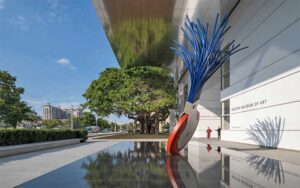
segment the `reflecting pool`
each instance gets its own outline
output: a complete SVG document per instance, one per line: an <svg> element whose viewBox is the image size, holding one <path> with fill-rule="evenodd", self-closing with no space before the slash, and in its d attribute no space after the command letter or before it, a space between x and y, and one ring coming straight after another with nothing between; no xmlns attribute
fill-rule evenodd
<svg viewBox="0 0 300 188"><path fill-rule="evenodd" d="M181 155L175 156L168 156L165 152L165 142L123 142L72 163L18 186L19 187L91 187L139 187L144 188L151 187L185 187L189 188L198 187L210 187L208 188L220 187L299 187L300 183L300 170L299 166L264 157L256 156L223 148L217 147L217 148L194 141L191 141L183 151Z"/></svg>

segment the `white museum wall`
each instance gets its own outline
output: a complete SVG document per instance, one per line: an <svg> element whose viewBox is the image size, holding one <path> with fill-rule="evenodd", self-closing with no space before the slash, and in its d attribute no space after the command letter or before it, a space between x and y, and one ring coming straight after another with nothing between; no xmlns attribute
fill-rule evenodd
<svg viewBox="0 0 300 188"><path fill-rule="evenodd" d="M225 42L234 39L243 46L249 46L249 48L238 53L230 58L230 86L221 92L221 101L230 99L230 129L222 131L222 140L246 143L251 144L258 144L253 140L249 139L249 129L260 121L265 121L269 126L274 127L275 118L281 118L283 124L284 119L284 128L278 132L283 135L278 146L280 148L300 150L300 144L297 144L297 140L300 136L299 118L300 106L300 13L300 1L291 0L283 1L265 1L255 0L253 1L242 1L238 7L230 17L231 31L225 35ZM277 128L267 134L269 137L276 136ZM256 135L261 134L257 130ZM263 129L267 126L261 126Z"/></svg>

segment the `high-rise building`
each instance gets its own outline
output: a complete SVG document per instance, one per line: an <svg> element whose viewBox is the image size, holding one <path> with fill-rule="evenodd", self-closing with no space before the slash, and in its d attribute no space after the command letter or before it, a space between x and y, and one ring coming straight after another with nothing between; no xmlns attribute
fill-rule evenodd
<svg viewBox="0 0 300 188"><path fill-rule="evenodd" d="M73 115L73 117L80 117L82 114L82 109L78 108L72 108L74 107L67 109L62 109L62 108L58 106L59 107L51 106L48 102L47 104L43 106L43 118L44 120L59 119L66 119L70 118L71 115Z"/></svg>
<svg viewBox="0 0 300 188"><path fill-rule="evenodd" d="M74 117L81 117L83 113L82 109L78 108L68 108L70 109L65 109L65 110L69 115L70 117L72 115Z"/></svg>

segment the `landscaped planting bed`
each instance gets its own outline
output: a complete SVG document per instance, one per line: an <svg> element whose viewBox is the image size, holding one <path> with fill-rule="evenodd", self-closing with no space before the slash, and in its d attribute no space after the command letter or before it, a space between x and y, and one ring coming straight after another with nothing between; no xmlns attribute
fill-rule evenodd
<svg viewBox="0 0 300 188"><path fill-rule="evenodd" d="M84 142L87 138L87 132L83 130L47 130L27 129L0 129L0 146L14 145L21 144L33 143L50 141L54 141L68 139L76 139L76 138L80 139Z"/></svg>

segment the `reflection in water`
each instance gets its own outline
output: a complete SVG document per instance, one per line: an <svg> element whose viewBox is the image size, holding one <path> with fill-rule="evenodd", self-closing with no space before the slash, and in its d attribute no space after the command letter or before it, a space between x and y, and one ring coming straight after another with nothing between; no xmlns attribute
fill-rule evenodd
<svg viewBox="0 0 300 188"><path fill-rule="evenodd" d="M231 178L230 173L230 156L228 155L222 155L222 177L221 182L225 183L228 186L230 186L230 176Z"/></svg>
<svg viewBox="0 0 300 188"><path fill-rule="evenodd" d="M165 66L170 64L173 59L173 54L170 48L173 43L175 29L174 28L174 22L173 18L176 0L165 0L161 1L153 0L97 0L103 3L95 3L97 11L98 11L106 32L112 46L112 48L117 59L122 68L129 68L135 66L147 65L156 66Z"/></svg>
<svg viewBox="0 0 300 188"><path fill-rule="evenodd" d="M132 186L143 187L158 187L170 186L166 172L165 174L166 164L165 165L166 154L164 148L164 144L159 142L135 142L133 147L123 151L111 152L103 152L99 153L95 159L90 158L88 161L83 162L82 168L86 170L86 174L84 178L88 183L92 187L116 187L122 185L122 187L128 187Z"/></svg>
<svg viewBox="0 0 300 188"><path fill-rule="evenodd" d="M211 188L220 187L269 187L273 188L278 187L299 187L300 183L300 175L299 166L294 165L267 158L255 156L223 148L219 148L193 141L189 143L184 156L167 156L164 149L165 142L122 142L97 153L74 162L23 184L17 187L41 187L45 188L50 187L61 188L70 187L74 188L89 187L127 187L132 188L137 187L141 188L160 187L167 188L171 187L178 188L185 188L207 187Z"/></svg>
<svg viewBox="0 0 300 188"><path fill-rule="evenodd" d="M108 35L113 49L115 53L117 58L121 64L122 68L129 68L135 66L147 65L156 66L167 65L172 59L172 54L169 48L172 43L172 24L161 18L136 18L129 20L125 21L112 27L113 33L114 34Z"/></svg>
<svg viewBox="0 0 300 188"><path fill-rule="evenodd" d="M197 179L197 178L193 169L186 159L183 157L179 155L175 155L173 156L169 156L167 159L167 170L169 178L174 188L178 188L187 187L187 188L194 187L199 187L199 185Z"/></svg>
<svg viewBox="0 0 300 188"><path fill-rule="evenodd" d="M212 148L210 144L207 144L207 150L209 153Z"/></svg>
<svg viewBox="0 0 300 188"><path fill-rule="evenodd" d="M250 167L254 168L257 172L257 175L263 174L268 180L272 179L277 183L281 184L282 182L284 185L285 181L284 173L281 161L273 159L267 158L260 156L259 156L252 155L246 158L250 161Z"/></svg>

